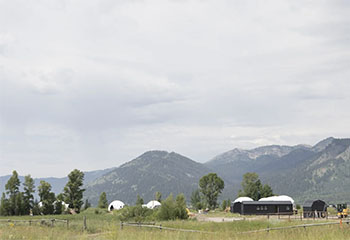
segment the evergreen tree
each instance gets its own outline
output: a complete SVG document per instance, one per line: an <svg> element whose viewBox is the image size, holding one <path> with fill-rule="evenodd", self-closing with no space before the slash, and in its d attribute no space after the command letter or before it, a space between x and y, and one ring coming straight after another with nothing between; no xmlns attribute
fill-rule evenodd
<svg viewBox="0 0 350 240"><path fill-rule="evenodd" d="M10 216L15 215L19 215L18 209L19 209L17 205L18 205L17 200L20 199L16 196L20 193L19 192L20 181L18 177L18 173L15 171L14 170L12 175L8 181L5 186L6 192L9 196L9 206L8 213Z"/></svg>
<svg viewBox="0 0 350 240"><path fill-rule="evenodd" d="M108 207L108 203L107 199L106 194L105 192L102 192L100 196L98 204L98 208L106 208Z"/></svg>
<svg viewBox="0 0 350 240"><path fill-rule="evenodd" d="M140 205L144 204L144 202L143 197L142 199L138 193L136 203L135 205Z"/></svg>
<svg viewBox="0 0 350 240"><path fill-rule="evenodd" d="M175 202L175 217L178 219L187 219L188 217L187 211L186 208L186 200L184 194L180 193L182 194L177 195Z"/></svg>
<svg viewBox="0 0 350 240"><path fill-rule="evenodd" d="M69 179L65 187L64 188L64 201L68 204L70 208L74 209L75 212L79 213L83 203L82 198L83 200L83 192L86 190L82 188L83 184L84 177L84 173L76 169L75 169L68 175L68 179Z"/></svg>
<svg viewBox="0 0 350 240"><path fill-rule="evenodd" d="M223 200L222 203L221 207L223 211L225 211L228 205L228 204L227 200Z"/></svg>
<svg viewBox="0 0 350 240"><path fill-rule="evenodd" d="M16 202L15 211L15 215L24 215L26 214L24 210L24 204L23 197L23 193L19 192L16 196Z"/></svg>
<svg viewBox="0 0 350 240"><path fill-rule="evenodd" d="M85 201L84 207L84 211L85 210L91 207L91 205L89 201L88 200L87 198Z"/></svg>
<svg viewBox="0 0 350 240"><path fill-rule="evenodd" d="M33 177L32 179L31 175L27 175L26 177L25 175L25 180L23 184L24 188L23 197L23 210L24 214L28 215L30 214L30 210L33 208L34 202L34 197L35 187Z"/></svg>
<svg viewBox="0 0 350 240"><path fill-rule="evenodd" d="M3 216L8 216L10 211L9 201L8 200L5 195L5 193L2 193L2 196L0 202L0 215Z"/></svg>
<svg viewBox="0 0 350 240"><path fill-rule="evenodd" d="M206 202L206 203L210 209L215 209L217 205L217 198L224 188L224 181L219 177L218 177L216 173L209 173L209 174L202 177L199 182L200 190L202 193Z"/></svg>
<svg viewBox="0 0 350 240"><path fill-rule="evenodd" d="M197 189L193 191L191 195L191 203L193 208L197 210L202 209L202 206L200 193L199 189Z"/></svg>
<svg viewBox="0 0 350 240"><path fill-rule="evenodd" d="M47 214L53 214L55 209L54 210L55 195L52 191L51 193L51 185L47 182L42 180L40 181L40 185L38 188L38 192L42 206L41 207L41 212L46 215Z"/></svg>
<svg viewBox="0 0 350 240"><path fill-rule="evenodd" d="M161 202L162 194L161 193L157 191L155 194L155 200L159 202Z"/></svg>

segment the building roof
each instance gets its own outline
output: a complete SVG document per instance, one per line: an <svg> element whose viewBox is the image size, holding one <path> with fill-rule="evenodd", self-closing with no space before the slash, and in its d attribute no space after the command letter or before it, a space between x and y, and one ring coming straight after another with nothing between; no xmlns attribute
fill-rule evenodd
<svg viewBox="0 0 350 240"><path fill-rule="evenodd" d="M286 195L281 195L279 196L273 196L265 198L262 198L258 200L261 201L289 201L293 203L291 204L294 204L294 200L290 197Z"/></svg>
<svg viewBox="0 0 350 240"><path fill-rule="evenodd" d="M233 203L247 201L252 201L254 200L248 197L240 197L236 199L233 201Z"/></svg>
<svg viewBox="0 0 350 240"><path fill-rule="evenodd" d="M320 199L316 200L308 200L304 202L303 207L313 207L311 206L315 203L318 203L326 205L326 204L323 200L319 200Z"/></svg>
<svg viewBox="0 0 350 240"><path fill-rule="evenodd" d="M243 205L293 205L291 201L242 201Z"/></svg>

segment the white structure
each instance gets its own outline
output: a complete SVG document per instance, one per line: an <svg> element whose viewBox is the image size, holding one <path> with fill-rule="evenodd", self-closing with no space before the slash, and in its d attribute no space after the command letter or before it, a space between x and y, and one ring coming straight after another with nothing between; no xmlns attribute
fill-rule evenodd
<svg viewBox="0 0 350 240"><path fill-rule="evenodd" d="M235 199L233 203L247 201L252 201L254 200L248 197L240 197L236 199Z"/></svg>
<svg viewBox="0 0 350 240"><path fill-rule="evenodd" d="M292 203L294 207L294 200L290 197L285 195L282 195L278 196L273 196L265 198L262 198L257 201L288 201L292 202Z"/></svg>
<svg viewBox="0 0 350 240"><path fill-rule="evenodd" d="M121 201L117 200L116 200L112 202L111 202L108 207L108 211L118 210L123 208L125 204Z"/></svg>
<svg viewBox="0 0 350 240"><path fill-rule="evenodd" d="M161 203L159 201L153 200L151 201L150 201L146 204L142 205L142 207L145 207L149 209L153 209L157 208L161 206Z"/></svg>
<svg viewBox="0 0 350 240"><path fill-rule="evenodd" d="M61 201L63 208L64 206L64 211L67 211L69 207L69 204L67 204L63 201ZM53 205L55 206L57 202L58 201L54 201ZM39 205L41 203L40 201Z"/></svg>

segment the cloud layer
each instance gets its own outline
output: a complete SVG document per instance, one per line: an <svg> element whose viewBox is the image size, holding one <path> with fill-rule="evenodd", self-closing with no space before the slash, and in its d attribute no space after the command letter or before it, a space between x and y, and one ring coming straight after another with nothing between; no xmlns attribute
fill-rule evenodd
<svg viewBox="0 0 350 240"><path fill-rule="evenodd" d="M73 168L85 170L99 169L116 166L137 156L146 150L161 149L178 152L203 162L222 152L236 147L249 148L267 144L312 144L328 136L349 137L350 69L350 3L341 0L303 1L271 0L266 1L152 0L148 1L80 0L75 1L55 0L0 1L0 158L1 164L0 175L9 174L14 168L23 174L30 173L35 176L64 176Z"/></svg>

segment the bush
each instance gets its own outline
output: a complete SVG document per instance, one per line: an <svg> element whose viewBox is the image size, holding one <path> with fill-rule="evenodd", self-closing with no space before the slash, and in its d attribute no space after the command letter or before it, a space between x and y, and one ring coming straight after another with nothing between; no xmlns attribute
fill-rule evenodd
<svg viewBox="0 0 350 240"><path fill-rule="evenodd" d="M120 210L116 211L116 217L122 221L131 221L140 222L154 220L155 218L154 213L157 211L151 209L145 208L140 205L135 205L137 206L127 206Z"/></svg>
<svg viewBox="0 0 350 240"><path fill-rule="evenodd" d="M173 197L171 193L166 200L162 201L162 204L157 215L158 219L161 220L168 220L183 219L187 219L188 215L186 209L186 202L185 198L183 194L179 194L174 202Z"/></svg>

